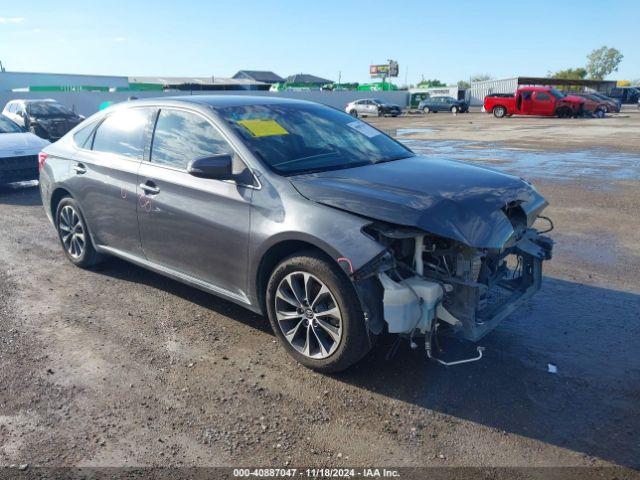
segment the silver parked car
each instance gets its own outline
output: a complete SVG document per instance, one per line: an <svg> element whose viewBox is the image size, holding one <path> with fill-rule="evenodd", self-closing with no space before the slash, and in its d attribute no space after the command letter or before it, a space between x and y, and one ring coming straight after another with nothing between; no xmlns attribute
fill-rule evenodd
<svg viewBox="0 0 640 480"><path fill-rule="evenodd" d="M345 112L355 117L362 116L362 117L375 116L391 116L396 117L402 114L402 109L397 104L391 104L375 98L371 98L367 99L362 99L351 102L345 106Z"/></svg>
<svg viewBox="0 0 640 480"><path fill-rule="evenodd" d="M449 332L476 341L540 287L542 261L550 258L552 242L532 227L547 203L531 185L519 178L474 165L421 157L370 125L337 110L309 102L260 97L192 96L182 98L135 101L113 106L93 116L41 153L40 185L45 211L57 230L65 256L78 267L90 267L111 254L268 315L274 331L288 352L304 365L324 372L343 370L365 356L377 335L385 331L413 338L423 337L428 356L436 356L431 346L436 335Z"/></svg>

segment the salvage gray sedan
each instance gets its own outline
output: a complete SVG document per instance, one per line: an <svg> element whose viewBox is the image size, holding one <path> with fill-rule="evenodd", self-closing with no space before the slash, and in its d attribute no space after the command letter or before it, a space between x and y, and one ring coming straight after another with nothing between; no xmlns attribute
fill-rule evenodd
<svg viewBox="0 0 640 480"><path fill-rule="evenodd" d="M303 365L325 372L343 370L362 358L370 349L376 336L386 331L410 338L423 338L427 355L439 359L432 345L437 334L455 334L476 342L540 287L542 261L550 258L552 242L532 227L547 204L531 184L519 178L474 165L419 156L375 128L340 111L313 103L283 99L223 96L194 96L129 102L109 108L88 119L40 154L40 186L46 212L56 228L65 254L72 263L83 268L94 266L108 255L116 256L268 315L274 331L288 352Z"/></svg>

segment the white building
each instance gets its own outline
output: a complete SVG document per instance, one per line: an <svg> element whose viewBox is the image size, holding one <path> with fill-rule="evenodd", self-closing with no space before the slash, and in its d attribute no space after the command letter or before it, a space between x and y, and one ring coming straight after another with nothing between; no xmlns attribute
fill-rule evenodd
<svg viewBox="0 0 640 480"><path fill-rule="evenodd" d="M128 78L124 76L91 75L73 74L46 73L28 72L12 72L2 71L0 74L0 91L24 91L37 90L46 88L75 89L104 89L129 88Z"/></svg>

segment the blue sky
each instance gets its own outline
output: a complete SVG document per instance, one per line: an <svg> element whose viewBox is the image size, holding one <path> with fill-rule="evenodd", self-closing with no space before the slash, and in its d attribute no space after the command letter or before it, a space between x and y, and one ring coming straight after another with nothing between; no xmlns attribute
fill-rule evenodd
<svg viewBox="0 0 640 480"><path fill-rule="evenodd" d="M369 62L384 63L389 57L399 61L401 73L398 83L416 83L422 76L452 83L478 73L486 73L496 77L523 75L541 75L564 68L583 66L590 51L603 45L613 46L621 50L625 57L618 71L611 78L640 79L640 0L602 0L521 2L496 0L459 1L399 0L303 0L119 1L4 1L0 11L0 59L9 70L129 75L194 76L231 76L239 69L269 69L283 76L295 73L310 73L336 80L340 71L343 81L368 81Z"/></svg>

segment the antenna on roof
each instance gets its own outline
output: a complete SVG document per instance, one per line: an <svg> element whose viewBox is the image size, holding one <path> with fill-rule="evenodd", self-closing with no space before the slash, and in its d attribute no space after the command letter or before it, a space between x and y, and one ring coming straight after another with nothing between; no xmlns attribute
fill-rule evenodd
<svg viewBox="0 0 640 480"><path fill-rule="evenodd" d="M0 62L0 72L5 72L6 70L1 60Z"/></svg>

